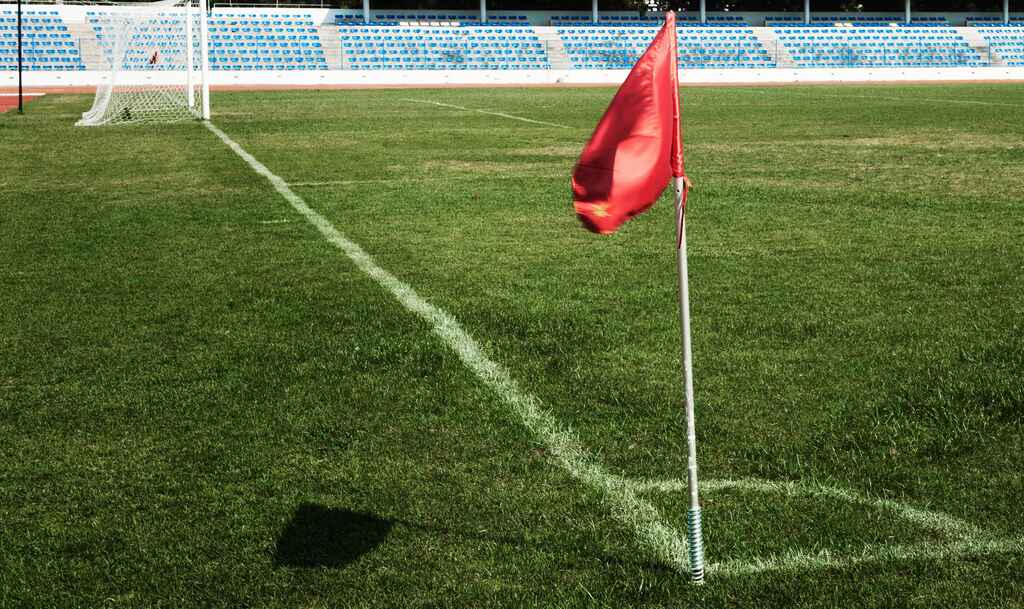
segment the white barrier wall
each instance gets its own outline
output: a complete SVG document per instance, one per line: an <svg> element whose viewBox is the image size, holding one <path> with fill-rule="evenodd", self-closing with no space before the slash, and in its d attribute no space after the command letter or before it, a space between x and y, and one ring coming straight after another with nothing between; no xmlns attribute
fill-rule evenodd
<svg viewBox="0 0 1024 609"><path fill-rule="evenodd" d="M452 71L331 71L219 71L210 73L213 87L340 87L455 86L489 85L493 86L616 85L621 83L628 72L624 70ZM684 70L679 74L682 85L753 85L815 83L924 82L933 81L1024 81L1024 67L987 67L983 68L877 68L732 70ZM107 77L104 72L30 72L23 75L28 88L93 87ZM123 74L125 84L164 84L171 80L165 73L136 73L130 76ZM0 88L14 88L17 84L15 72L0 73Z"/></svg>

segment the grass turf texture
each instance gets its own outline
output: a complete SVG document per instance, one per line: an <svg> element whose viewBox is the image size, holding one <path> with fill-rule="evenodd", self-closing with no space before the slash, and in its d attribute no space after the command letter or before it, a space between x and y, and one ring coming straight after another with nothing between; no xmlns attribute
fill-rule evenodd
<svg viewBox="0 0 1024 609"><path fill-rule="evenodd" d="M590 490L568 477L507 410L430 332L306 224L263 180L200 125L85 129L71 127L87 96L46 96L21 116L0 116L0 260L0 607L440 607L1017 606L1024 604L1024 556L1013 551L968 558L884 561L843 568L711 578L704 588L657 564ZM683 90L687 165L694 181L689 230L700 467L706 479L810 480L957 516L998 537L1019 537L1024 435L1024 201L1024 86L960 85L935 87L818 87ZM685 477L672 212L669 197L612 238L584 233L570 211L567 180L576 156L613 92L609 89L480 90L234 93L217 95L214 121L387 269L451 314L613 472L633 479ZM933 533L886 513L832 501L725 490L703 495L708 561L750 560L794 550L856 554L864 545L940 541ZM556 128L405 101L411 97L514 114L571 127ZM653 494L667 521L684 530L685 494Z"/></svg>

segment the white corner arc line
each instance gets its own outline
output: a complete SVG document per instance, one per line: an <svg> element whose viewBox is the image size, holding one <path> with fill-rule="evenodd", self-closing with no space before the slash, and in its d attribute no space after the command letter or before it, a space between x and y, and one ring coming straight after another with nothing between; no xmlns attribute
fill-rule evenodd
<svg viewBox="0 0 1024 609"><path fill-rule="evenodd" d="M359 245L345 237L324 217L311 208L281 179L210 122L204 122L205 126L261 176L265 177L280 195L330 242L343 252L361 270L397 299L401 305L427 322L433 331L483 383L491 389L511 408L531 434L547 447L558 464L569 474L598 493L615 518L632 529L639 540L652 550L661 562L681 572L688 571L688 559L685 540L675 528L665 522L657 508L638 494L626 480L608 473L584 447L572 429L559 423L535 396L522 390L504 367L487 357L479 345L450 313L425 301L409 286L378 265Z"/></svg>
<svg viewBox="0 0 1024 609"><path fill-rule="evenodd" d="M508 119L530 123L569 129L574 129L571 126L543 121L536 120L504 113L491 111L480 109L476 109L445 103L427 100L408 98L403 98L402 101L424 104L428 104L448 108L461 110L496 116Z"/></svg>
<svg viewBox="0 0 1024 609"><path fill-rule="evenodd" d="M700 482L702 490L712 492L729 489L784 495L791 497L802 496L827 498L892 512L904 520L915 524L924 529L939 533L959 541L969 542L989 538L981 529L972 524L941 511L919 509L890 499L872 497L850 490L827 485L812 481L774 481L751 478L735 479L713 479ZM639 480L631 482L638 492L684 492L688 489L685 480Z"/></svg>
<svg viewBox="0 0 1024 609"><path fill-rule="evenodd" d="M709 574L724 576L740 576L771 572L799 572L835 568L842 568L877 562L916 560L937 560L1010 553L1024 553L1024 538L1007 538L970 542L966 541L938 542L926 542L904 545L869 544L850 554L840 554L824 550L818 552L792 551L766 558L736 559L712 563L706 568Z"/></svg>
<svg viewBox="0 0 1024 609"><path fill-rule="evenodd" d="M813 482L773 481L750 478L724 480L712 479L701 482L701 488L710 493L719 490L731 489L796 496L823 497L890 511L898 516L923 528L949 537L949 541L939 542L933 541L902 545L868 544L851 553L837 553L826 550L815 552L795 550L772 556L727 560L710 563L707 569L709 574L728 576L750 575L767 572L795 572L855 566L862 564L898 560L936 560L1003 553L1024 553L1024 538L998 538L987 534L974 525L943 512L920 509L888 499L870 497L856 492ZM685 480L637 480L630 482L638 492L684 492L688 489Z"/></svg>

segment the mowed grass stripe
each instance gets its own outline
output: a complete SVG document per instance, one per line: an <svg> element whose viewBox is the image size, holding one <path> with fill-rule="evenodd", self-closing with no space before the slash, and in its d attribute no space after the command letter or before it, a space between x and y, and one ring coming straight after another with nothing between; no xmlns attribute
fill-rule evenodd
<svg viewBox="0 0 1024 609"><path fill-rule="evenodd" d="M307 205L285 182L213 124L206 121L205 126L245 161L254 171L267 179L279 193L329 241L345 253L354 264L395 297L406 309L422 318L450 349L457 353L463 363L499 396L520 419L524 426L550 451L557 463L576 479L600 492L615 517L633 530L641 541L651 549L660 561L682 572L688 569L687 545L676 529L666 523L657 508L637 494L630 484L618 477L610 474L584 448L572 428L560 423L544 408L536 397L522 390L506 369L488 357L476 342L450 314L420 298L414 289L381 267L357 244L348 239L325 218Z"/></svg>

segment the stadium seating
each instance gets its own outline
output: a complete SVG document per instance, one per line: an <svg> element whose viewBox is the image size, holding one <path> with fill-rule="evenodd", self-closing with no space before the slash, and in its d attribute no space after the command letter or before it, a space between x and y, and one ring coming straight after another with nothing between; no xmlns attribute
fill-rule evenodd
<svg viewBox="0 0 1024 609"><path fill-rule="evenodd" d="M986 27L979 27L978 31L989 44L992 51L1000 57L1008 66L1024 66L1024 24L1016 26Z"/></svg>
<svg viewBox="0 0 1024 609"><path fill-rule="evenodd" d="M663 22L663 18L660 14L642 17L629 15L601 15L599 21L595 24L591 17L567 15L569 16L555 16L550 19L551 25L557 27L618 27L622 26L635 27L659 27ZM708 15L706 23L701 24L698 15L686 14L679 14L677 18L677 23L691 27L705 26L716 27L730 26L745 27L750 27L748 23L741 17L737 15Z"/></svg>
<svg viewBox="0 0 1024 609"><path fill-rule="evenodd" d="M209 65L212 70L307 70L328 69L317 26L310 14L289 14L273 15L262 13L243 14L239 13L222 14L212 13L208 21L209 35ZM180 13L162 15L154 25L146 28L145 36L149 37L149 46L159 48L160 53L173 57L176 61L151 62L139 52L125 60L135 70L154 70L169 69L184 63L179 56L183 51L181 22ZM96 13L87 13L87 20L92 26L101 47L108 52L110 45L106 43L111 34Z"/></svg>
<svg viewBox="0 0 1024 609"><path fill-rule="evenodd" d="M877 16L853 14L840 14L838 15L812 16L811 24L805 24L803 16L792 16L766 17L765 22L765 27L826 27L838 24L857 27L877 27L893 25L915 27L950 27L947 19L943 17L913 17L910 24L905 23L905 15L889 15Z"/></svg>
<svg viewBox="0 0 1024 609"><path fill-rule="evenodd" d="M209 20L209 58L211 69L226 70L320 70L327 69L327 63L317 25L311 14L291 13L272 15L265 13L243 14L238 13L222 14L214 13Z"/></svg>
<svg viewBox="0 0 1024 609"><path fill-rule="evenodd" d="M69 32L66 24L57 10L43 11L34 10L22 12L22 35L23 63L24 69L34 71L76 71L85 70L77 40ZM0 12L0 70L17 70L17 20L14 11L5 10Z"/></svg>
<svg viewBox="0 0 1024 609"><path fill-rule="evenodd" d="M799 67L972 67L988 65L953 28L916 28L820 27L775 28L778 38Z"/></svg>
<svg viewBox="0 0 1024 609"><path fill-rule="evenodd" d="M983 15L985 16L970 16L966 18L965 22L968 27L994 27L1017 26L1024 26L1024 15L1010 15L1010 19L1008 23L1004 22L1003 16Z"/></svg>
<svg viewBox="0 0 1024 609"><path fill-rule="evenodd" d="M404 70L452 70L485 69L513 70L528 69L549 69L550 65L543 45L532 28L503 26L453 27L411 27L351 26L340 29L342 53L348 68L359 70L399 69Z"/></svg>
<svg viewBox="0 0 1024 609"><path fill-rule="evenodd" d="M159 13L151 19L140 20L131 36L137 40L145 39L145 45L140 45L136 48L130 46L123 60L122 68L146 71L159 71L176 69L185 64L183 34L184 25L180 14L166 13ZM93 30L99 49L103 53L108 64L111 60L117 33L102 14L90 11L87 14L87 21Z"/></svg>
<svg viewBox="0 0 1024 609"><path fill-rule="evenodd" d="M404 25L429 27L471 25L530 27L531 23L526 15L488 15L486 24L481 22L479 14L425 13L404 13L400 14L379 14L371 17L370 23L365 22L362 15L352 14L337 14L334 19L337 26L395 26Z"/></svg>
<svg viewBox="0 0 1024 609"><path fill-rule="evenodd" d="M741 15L727 14L708 15L708 23L700 24L695 14L679 14L679 67L684 68L772 68L791 57L796 67L976 67L992 65L1024 66L1024 15L1011 15L1011 24L1003 24L1001 15L990 14L966 17L991 48L992 57L975 48L942 17L915 17L911 24L903 23L903 15L817 14L805 25L799 13L767 18L784 52L771 54ZM369 25L356 10L333 13L339 33L340 58L331 39L332 67L360 70L512 70L551 69L551 56L560 62L522 14L489 15L486 24L473 11L403 11L375 13ZM318 17L302 10L237 12L220 9L209 16L209 62L214 70L323 70L328 68ZM561 40L569 66L578 69L626 69L636 61L660 26L662 15L603 14L599 23L593 23L585 12L551 16L554 32ZM79 39L58 10L32 9L24 12L23 54L26 70L86 70L96 55L87 39L85 59ZM128 59L132 69L149 70L174 69L183 62L181 13L164 12L144 34L147 44ZM0 10L0 70L15 69L17 48L14 11ZM86 11L86 23L91 27L101 53L110 51L111 33L98 12ZM152 49L158 50L162 61L153 61Z"/></svg>
<svg viewBox="0 0 1024 609"><path fill-rule="evenodd" d="M752 30L732 27L692 27L688 26L677 28L678 40L678 64L681 69L704 68L772 68L776 65L755 35ZM642 28L633 26L612 28L592 27L557 28L573 67L579 69L629 69L645 50L657 32L659 28Z"/></svg>

